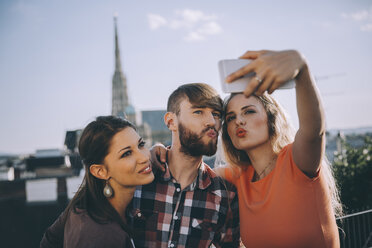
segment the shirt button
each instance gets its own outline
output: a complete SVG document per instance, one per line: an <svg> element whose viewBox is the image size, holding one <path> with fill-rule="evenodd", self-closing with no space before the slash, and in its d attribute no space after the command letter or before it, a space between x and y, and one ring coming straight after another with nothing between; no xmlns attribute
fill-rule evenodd
<svg viewBox="0 0 372 248"><path fill-rule="evenodd" d="M180 192L180 188L176 188L176 191L179 192Z"/></svg>
<svg viewBox="0 0 372 248"><path fill-rule="evenodd" d="M139 217L139 218L143 215L140 213L141 212L137 213L137 217Z"/></svg>

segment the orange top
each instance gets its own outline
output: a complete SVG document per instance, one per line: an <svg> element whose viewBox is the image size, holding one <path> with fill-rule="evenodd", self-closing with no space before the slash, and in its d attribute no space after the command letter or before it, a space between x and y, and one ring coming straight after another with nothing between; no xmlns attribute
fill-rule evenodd
<svg viewBox="0 0 372 248"><path fill-rule="evenodd" d="M269 247L284 247L288 248L295 247L329 247L339 247L339 242L338 231L331 203L330 195L322 171L314 178L307 177L294 163L292 153L292 143L283 148L277 159L276 165L272 171L264 178L256 182L252 182L252 178L254 174L254 170L252 166L240 172L238 168L226 168L225 173L226 179L234 184L238 190L239 202L240 226L241 238L243 243L247 248L252 247L258 248Z"/></svg>

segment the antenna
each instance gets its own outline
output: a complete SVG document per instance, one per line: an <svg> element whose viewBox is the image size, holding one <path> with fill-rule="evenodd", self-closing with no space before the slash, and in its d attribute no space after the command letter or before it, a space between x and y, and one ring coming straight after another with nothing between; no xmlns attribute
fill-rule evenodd
<svg viewBox="0 0 372 248"><path fill-rule="evenodd" d="M348 75L344 72L342 73L336 73L327 75L319 76L315 76L315 81L321 81L326 80L337 77L342 77ZM322 94L322 96L336 96L344 94L344 92L342 91L330 91L332 92L327 92Z"/></svg>
<svg viewBox="0 0 372 248"><path fill-rule="evenodd" d="M331 78L338 77L346 76L348 74L344 73L334 73L336 74L332 74L320 76L315 76L315 80L317 81L326 80Z"/></svg>

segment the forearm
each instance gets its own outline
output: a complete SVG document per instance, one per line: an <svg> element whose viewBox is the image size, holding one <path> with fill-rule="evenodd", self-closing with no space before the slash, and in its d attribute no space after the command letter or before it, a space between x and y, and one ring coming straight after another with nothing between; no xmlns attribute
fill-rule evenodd
<svg viewBox="0 0 372 248"><path fill-rule="evenodd" d="M296 78L296 97L297 109L299 121L299 131L302 137L303 138L309 141L314 141L321 140L324 135L325 131L325 118L324 111L321 100L319 92L315 83L310 73L307 65L305 64Z"/></svg>

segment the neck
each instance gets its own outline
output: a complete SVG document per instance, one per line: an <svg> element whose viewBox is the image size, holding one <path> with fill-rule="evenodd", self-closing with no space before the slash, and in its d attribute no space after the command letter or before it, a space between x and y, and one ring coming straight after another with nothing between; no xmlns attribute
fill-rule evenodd
<svg viewBox="0 0 372 248"><path fill-rule="evenodd" d="M274 152L270 143L271 142L267 142L267 143L246 151L246 152L250 159L256 175L256 179L259 180L263 178L271 172L275 166L277 156Z"/></svg>
<svg viewBox="0 0 372 248"><path fill-rule="evenodd" d="M109 202L119 214L123 221L126 223L126 219L125 215L126 209L128 205L131 201L134 195L135 190L135 186L130 188L114 188L114 195L113 197L108 199Z"/></svg>
<svg viewBox="0 0 372 248"><path fill-rule="evenodd" d="M181 189L183 189L192 183L195 179L198 173L198 169L202 161L202 156L196 157L191 156L187 155L180 151L180 146L172 146L169 152L168 162L169 168L173 176L181 186Z"/></svg>

